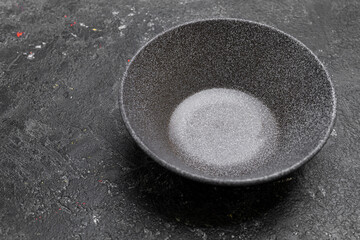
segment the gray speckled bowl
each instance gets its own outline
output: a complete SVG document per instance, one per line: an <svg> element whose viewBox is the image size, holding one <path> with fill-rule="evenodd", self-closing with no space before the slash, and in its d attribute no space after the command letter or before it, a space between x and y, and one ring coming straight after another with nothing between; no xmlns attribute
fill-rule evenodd
<svg viewBox="0 0 360 240"><path fill-rule="evenodd" d="M179 174L192 179L216 184L235 185L245 185L258 183L278 178L298 168L316 154L326 142L334 123L336 107L336 100L333 85L323 65L313 53L299 41L287 34L269 26L245 20L231 19L211 19L188 23L171 29L157 36L138 51L131 61L124 75L121 86L120 105L123 119L131 135L144 151L163 166ZM169 122L173 112L184 99L202 90L213 88L224 88L240 90L260 100L270 111L276 121L278 130L275 147L271 153L253 160L258 163L256 167L248 168L234 166L216 173L216 166L199 168L187 163L169 139Z"/></svg>

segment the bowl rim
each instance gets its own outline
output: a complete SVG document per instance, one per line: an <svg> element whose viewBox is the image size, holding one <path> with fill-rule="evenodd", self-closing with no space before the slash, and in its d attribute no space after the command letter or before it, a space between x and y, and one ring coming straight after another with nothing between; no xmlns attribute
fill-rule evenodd
<svg viewBox="0 0 360 240"><path fill-rule="evenodd" d="M176 25L167 29L156 35L138 49L135 55L131 59L126 68L121 80L119 100L121 116L129 133L142 150L147 154L155 161L167 169L177 174L198 181L218 185L241 186L245 186L267 182L280 178L292 172L300 167L316 155L325 144L329 138L335 123L337 101L334 86L326 67L312 51L303 43L291 35L269 25L249 20L238 18L206 18L204 19L195 20ZM332 98L332 106L331 121L327 128L327 131L324 137L318 142L317 146L310 151L302 160L297 162L291 166L287 168L265 176L255 178L239 179L225 179L221 177L214 177L191 173L168 163L167 161L159 157L149 148L146 145L138 136L132 127L126 114L123 96L124 96L124 86L128 73L129 68L136 59L140 52L157 39L163 35L180 27L201 22L211 22L214 21L230 21L254 24L263 27L273 30L288 37L300 46L311 53L312 55L325 72L331 88Z"/></svg>

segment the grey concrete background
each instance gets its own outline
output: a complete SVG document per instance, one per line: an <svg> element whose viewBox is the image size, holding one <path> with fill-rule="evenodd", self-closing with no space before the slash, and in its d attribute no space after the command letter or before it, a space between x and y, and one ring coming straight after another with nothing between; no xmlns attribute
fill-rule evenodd
<svg viewBox="0 0 360 240"><path fill-rule="evenodd" d="M170 1L148 0L0 0L0 239L239 239L360 239L360 78L360 1L280 1L190 0ZM328 68L334 83L338 99L338 115L335 129L323 150L300 170L276 182L245 188L222 188L193 182L170 173L149 159L136 145L124 128L117 101L120 79L130 59L143 44L162 31L188 21L216 17L229 17L249 19L273 26L293 35L315 52Z"/></svg>

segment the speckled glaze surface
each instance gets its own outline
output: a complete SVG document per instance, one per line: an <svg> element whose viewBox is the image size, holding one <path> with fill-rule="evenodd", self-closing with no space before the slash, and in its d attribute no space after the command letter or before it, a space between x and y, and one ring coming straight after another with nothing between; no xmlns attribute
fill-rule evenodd
<svg viewBox="0 0 360 240"><path fill-rule="evenodd" d="M333 86L325 68L315 55L298 40L272 27L250 21L235 19L209 19L185 24L171 29L157 36L139 50L133 58L124 75L121 86L120 103L123 118L130 133L143 150L159 163L169 169L186 177L210 183L230 185L247 185L266 181L280 177L296 169L316 154L326 142L335 120L336 100ZM239 90L260 99L271 111L277 122L279 130L277 148L263 165L249 171L236 171L228 174L216 175L206 171L201 171L185 164L173 151L168 136L168 123L174 109L186 98L195 93L208 88L226 88Z"/></svg>

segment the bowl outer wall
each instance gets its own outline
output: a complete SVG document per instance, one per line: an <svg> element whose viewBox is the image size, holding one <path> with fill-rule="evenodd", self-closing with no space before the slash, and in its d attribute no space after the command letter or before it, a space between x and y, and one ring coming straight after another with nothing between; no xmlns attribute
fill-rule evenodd
<svg viewBox="0 0 360 240"><path fill-rule="evenodd" d="M154 37L140 48L130 61L122 78L119 98L121 114L126 127L130 134L143 151L144 151L153 159L161 165L173 172L196 181L219 185L226 185L241 186L257 184L277 179L286 175L297 169L308 161L319 152L322 147L324 146L328 139L335 123L336 115L336 104L337 102L334 87L329 74L326 68L323 64L313 52L301 42L292 36L278 29L268 25L248 20L231 18L211 18L207 19L197 20L178 25L164 31ZM128 70L133 62L141 51L152 42L164 34L177 28L182 26L199 22L214 21L220 21L218 20L231 21L236 21L248 23L268 28L288 37L298 44L306 50L309 51L326 73L327 79L330 83L333 103L332 107L331 120L324 138L319 141L317 146L309 152L307 156L290 167L269 175L263 177L243 179L239 180L233 179L221 179L221 177L208 177L190 173L170 164L165 160L160 158L143 143L132 127L126 115L123 98L124 85L127 75Z"/></svg>

